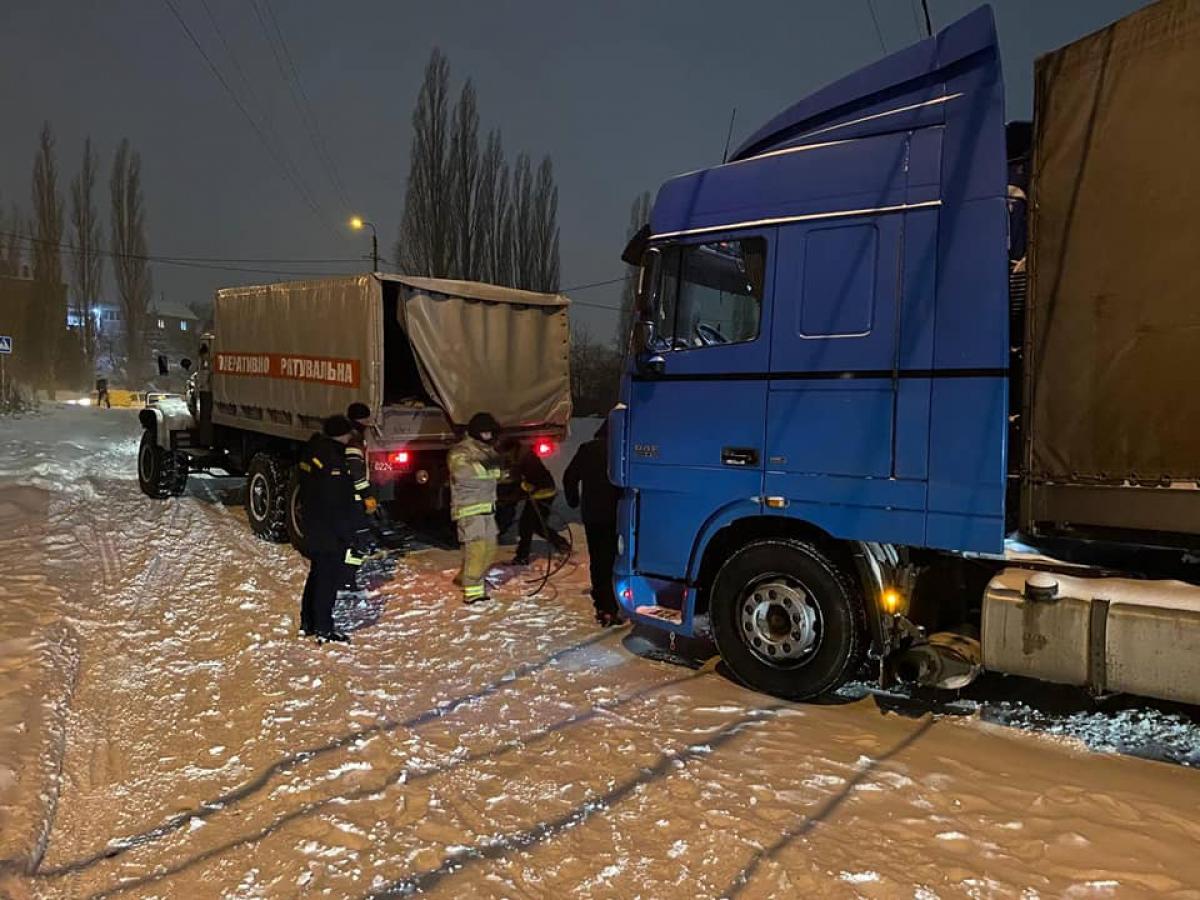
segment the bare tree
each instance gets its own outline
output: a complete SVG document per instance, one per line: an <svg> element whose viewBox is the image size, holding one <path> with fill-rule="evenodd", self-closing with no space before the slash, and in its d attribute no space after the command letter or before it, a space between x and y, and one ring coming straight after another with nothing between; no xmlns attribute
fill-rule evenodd
<svg viewBox="0 0 1200 900"><path fill-rule="evenodd" d="M478 240L478 221L476 207L480 174L480 159L478 137L479 119L474 88L469 79L464 86L454 111L449 156L449 184L451 195L451 222L455 235L454 259L451 272L456 277L473 280L480 279L481 256Z"/></svg>
<svg viewBox="0 0 1200 900"><path fill-rule="evenodd" d="M63 339L66 326L66 300L62 277L61 246L63 234L63 202L58 190L53 133L48 122L43 125L33 169L32 196L34 215L33 265L34 291L34 308L31 323L31 336L35 354L39 355L41 364L41 380L53 397L60 355L66 343Z"/></svg>
<svg viewBox="0 0 1200 900"><path fill-rule="evenodd" d="M145 366L144 353L144 327L146 312L152 293L151 275L148 267L144 209L140 176L141 168L140 155L131 149L128 139L123 139L115 155L110 180L111 206L111 241L114 274L125 324L125 344L129 377L139 378Z"/></svg>
<svg viewBox="0 0 1200 900"><path fill-rule="evenodd" d="M638 267L630 265L626 269L620 304L620 316L617 335L618 346L624 349L631 333L635 313ZM630 239L649 221L650 207L650 193L644 192L635 198L631 206L629 220L626 233L626 241Z"/></svg>
<svg viewBox="0 0 1200 900"><path fill-rule="evenodd" d="M401 267L408 274L443 276L449 275L454 254L455 238L449 206L449 133L447 103L449 88L449 63L440 50L435 48L426 67L424 80L412 118L413 133L404 214L395 255Z"/></svg>
<svg viewBox="0 0 1200 900"><path fill-rule="evenodd" d="M513 169L511 190L512 204L511 229L509 233L512 257L512 286L523 289L532 289L536 279L537 263L535 256L534 234L535 228L534 187L530 158L527 153L520 153L517 158Z"/></svg>
<svg viewBox="0 0 1200 900"><path fill-rule="evenodd" d="M545 156L539 166L533 200L533 215L531 236L533 275L531 286L534 290L549 292L557 291L559 286L559 229L557 223L558 191L553 175L553 168L550 156Z"/></svg>
<svg viewBox="0 0 1200 900"><path fill-rule="evenodd" d="M498 264L501 204L507 204L507 175L500 135L496 129L489 133L480 163L473 204L474 222L474 244L478 254L477 276L479 280L497 283L496 273Z"/></svg>
<svg viewBox="0 0 1200 900"><path fill-rule="evenodd" d="M89 136L85 142L80 172L71 182L72 252L72 285L74 290L76 314L81 324L83 353L88 370L94 367L97 344L97 324L91 312L92 305L98 299L103 271L102 240L100 221L93 200L97 166Z"/></svg>
<svg viewBox="0 0 1200 900"><path fill-rule="evenodd" d="M8 215L0 207L0 275L15 276L19 274L22 258L23 225L22 221L23 217L19 208L14 202Z"/></svg>

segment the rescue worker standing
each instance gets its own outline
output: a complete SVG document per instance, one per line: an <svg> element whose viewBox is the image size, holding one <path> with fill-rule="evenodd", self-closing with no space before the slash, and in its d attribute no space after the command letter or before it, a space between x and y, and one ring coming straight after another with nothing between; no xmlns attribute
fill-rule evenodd
<svg viewBox="0 0 1200 900"><path fill-rule="evenodd" d="M582 489L582 516L589 553L592 594L597 620L603 626L620 624L622 620L613 585L612 574L617 554L617 509L620 491L609 482L607 467L607 421L600 426L593 438L579 448L564 473L563 485L565 500L572 509L580 506Z"/></svg>
<svg viewBox="0 0 1200 900"><path fill-rule="evenodd" d="M451 448L447 457L451 490L451 515L457 526L458 537L463 549L462 567L456 581L461 582L464 603L471 604L488 600L485 577L494 559L498 538L495 517L497 483L501 476L500 459L493 446L498 435L499 425L489 413L482 412L474 415L469 422L466 436Z"/></svg>
<svg viewBox="0 0 1200 900"><path fill-rule="evenodd" d="M366 450L366 430L371 424L371 409L365 404L356 401L348 406L347 417L354 428L346 448L347 469L353 481L356 497L362 504L366 515L374 515L378 507L378 502L373 493L368 470Z"/></svg>
<svg viewBox="0 0 1200 900"><path fill-rule="evenodd" d="M306 545L311 564L303 595L301 610L301 629L307 634L316 636L319 643L350 641L346 635L334 630L333 611L337 593L352 577L354 566L361 564L363 554L356 550L359 532L365 523L361 505L355 500L353 484L346 468L346 447L354 428L345 416L334 416L325 420L321 433L314 434L304 449L299 465L302 474L301 489L301 504Z"/></svg>
<svg viewBox="0 0 1200 900"><path fill-rule="evenodd" d="M525 500L518 524L519 538L513 565L525 565L529 563L533 536L537 534L549 542L555 551L561 554L568 551L569 543L560 535L549 528L548 523L553 501L558 492L552 475L530 446L518 445L516 464L512 473L519 484Z"/></svg>

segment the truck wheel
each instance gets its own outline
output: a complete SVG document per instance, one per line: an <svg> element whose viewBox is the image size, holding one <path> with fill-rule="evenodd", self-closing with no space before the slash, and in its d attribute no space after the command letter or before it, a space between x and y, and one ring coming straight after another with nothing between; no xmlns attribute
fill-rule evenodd
<svg viewBox="0 0 1200 900"><path fill-rule="evenodd" d="M300 497L300 481L298 469L293 467L287 490L287 515L286 519L288 538L293 547L303 555L307 556L303 527L302 511Z"/></svg>
<svg viewBox="0 0 1200 900"><path fill-rule="evenodd" d="M245 504L251 528L261 538L274 542L285 542L288 537L287 512L287 491L288 483L287 468L280 458L268 453L258 453L253 457L247 470L247 480Z"/></svg>
<svg viewBox="0 0 1200 900"><path fill-rule="evenodd" d="M155 434L150 430L145 430L140 443L137 462L139 487L145 495L155 499L165 499L169 497L182 495L186 487L189 467L186 455L166 450L158 446Z"/></svg>
<svg viewBox="0 0 1200 900"><path fill-rule="evenodd" d="M866 650L866 621L862 598L849 579L817 547L798 541L763 539L745 546L724 563L713 582L710 609L713 634L722 658L734 675L748 687L790 700L811 699L835 689L856 672Z"/></svg>

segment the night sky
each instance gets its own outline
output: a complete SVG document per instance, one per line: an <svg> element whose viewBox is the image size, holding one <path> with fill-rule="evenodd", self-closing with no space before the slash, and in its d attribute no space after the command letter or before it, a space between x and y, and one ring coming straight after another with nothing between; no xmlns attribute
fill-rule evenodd
<svg viewBox="0 0 1200 900"><path fill-rule="evenodd" d="M454 94L465 77L475 80L483 130L499 125L510 160L520 149L553 156L560 194L563 287L620 276L619 258L632 197L676 173L719 163L732 107L738 107L733 146L782 107L883 54L867 0L616 2L328 2L269 0L353 209L347 209L315 150L248 0L206 0L237 62L232 61L200 0L171 0L223 74L256 114L265 132L282 143L324 216L318 218L289 183L162 0L2 0L0 7L0 204L29 206L31 168L41 122L49 118L56 133L63 198L89 133L102 155L97 202L106 223L108 169L117 141L126 136L142 154L150 254L188 257L350 259L369 251L369 239L344 227L352 211L378 224L382 253L391 256L400 217L408 162L411 111L430 50L439 45L450 59ZM1000 0L995 6L1005 66L1009 118L1030 117L1032 64L1035 57L1146 4L1141 0ZM180 303L206 298L219 286L291 278L275 272L242 272L154 264L155 290ZM921 36L909 0L873 0L886 48L896 50ZM357 271L367 264L260 263L221 263L284 271ZM974 0L930 0L935 30L976 7ZM579 306L575 316L599 338L612 335L616 314ZM579 301L616 306L619 284L573 294Z"/></svg>

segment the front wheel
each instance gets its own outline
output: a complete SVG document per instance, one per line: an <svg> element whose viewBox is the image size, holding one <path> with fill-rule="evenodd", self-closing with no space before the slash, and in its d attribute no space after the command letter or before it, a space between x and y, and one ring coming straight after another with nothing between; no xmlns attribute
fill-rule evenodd
<svg viewBox="0 0 1200 900"><path fill-rule="evenodd" d="M174 496L181 496L186 488L189 472L189 461L186 454L169 451L158 446L155 434L150 430L144 430L139 448L137 462L139 487L145 495L155 499L164 499Z"/></svg>
<svg viewBox="0 0 1200 900"><path fill-rule="evenodd" d="M790 700L812 699L837 688L856 672L866 650L866 623L862 597L844 573L821 551L811 544L783 539L764 539L748 544L724 562L712 585L710 612L714 637L722 658L734 675L748 687Z"/></svg>

